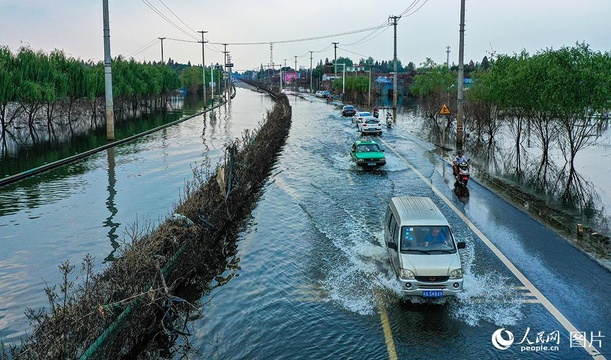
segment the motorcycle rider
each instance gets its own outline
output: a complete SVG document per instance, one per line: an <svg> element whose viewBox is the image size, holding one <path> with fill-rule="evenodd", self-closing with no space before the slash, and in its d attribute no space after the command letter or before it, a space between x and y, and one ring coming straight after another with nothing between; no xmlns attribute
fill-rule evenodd
<svg viewBox="0 0 611 360"><path fill-rule="evenodd" d="M392 126L393 118L392 113L390 111L386 111L386 123L389 128Z"/></svg>
<svg viewBox="0 0 611 360"><path fill-rule="evenodd" d="M468 158L465 157L464 154L463 150L458 150L456 155L453 160L453 172L454 176L458 176L459 171L458 170L458 165L463 162L467 163L468 165Z"/></svg>
<svg viewBox="0 0 611 360"><path fill-rule="evenodd" d="M380 117L379 116L379 110L377 106L375 106L373 110L373 116L376 118Z"/></svg>

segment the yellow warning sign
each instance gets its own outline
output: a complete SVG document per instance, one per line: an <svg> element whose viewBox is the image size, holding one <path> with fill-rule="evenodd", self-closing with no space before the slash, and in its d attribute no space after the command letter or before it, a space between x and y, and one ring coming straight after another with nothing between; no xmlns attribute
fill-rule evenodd
<svg viewBox="0 0 611 360"><path fill-rule="evenodd" d="M446 104L443 104L443 105L440 110L439 113L441 115L450 115L450 111Z"/></svg>

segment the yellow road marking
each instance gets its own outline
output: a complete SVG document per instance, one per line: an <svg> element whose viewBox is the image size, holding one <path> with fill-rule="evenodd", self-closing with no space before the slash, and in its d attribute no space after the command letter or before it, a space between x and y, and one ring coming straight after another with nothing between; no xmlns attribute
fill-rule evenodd
<svg viewBox="0 0 611 360"><path fill-rule="evenodd" d="M386 311L380 298L378 293L377 297L377 301L380 314L381 322L385 338L385 341L390 360L397 360L398 358L396 351L396 349L392 335L392 332Z"/></svg>
<svg viewBox="0 0 611 360"><path fill-rule="evenodd" d="M510 261L482 232L438 189L432 183L432 182L421 173L407 160L383 139L379 140L400 159L433 190L433 192L453 210L465 223L505 265L524 286L550 313L569 333L581 333L549 300L529 281L527 277L518 270ZM605 358L593 344L587 340L584 335L583 339L572 339L580 342L580 345L595 359L600 360Z"/></svg>

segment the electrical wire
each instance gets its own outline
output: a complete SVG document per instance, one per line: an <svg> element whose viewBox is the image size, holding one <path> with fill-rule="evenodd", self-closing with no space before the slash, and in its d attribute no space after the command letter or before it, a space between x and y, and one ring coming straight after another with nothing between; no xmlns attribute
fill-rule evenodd
<svg viewBox="0 0 611 360"><path fill-rule="evenodd" d="M197 31L192 28L187 24L171 10L162 0L159 0L167 10L171 13L184 25L188 28L195 33L197 33Z"/></svg>
<svg viewBox="0 0 611 360"><path fill-rule="evenodd" d="M421 9L428 1L429 0L425 0L423 4L421 5L411 13L407 14L407 13L415 7L420 1L421 0L414 0L410 6L399 15L400 17L404 15L407 17L412 15Z"/></svg>
<svg viewBox="0 0 611 360"><path fill-rule="evenodd" d="M299 42L324 39L348 35L369 31L378 29L384 27L388 27L388 24L384 24L373 27L345 32L328 35L324 35L315 37L304 38L289 40L270 41L264 42L253 42L217 43L211 43L214 44L220 45L225 44L234 46L251 45L267 45L271 43L275 44Z"/></svg>
<svg viewBox="0 0 611 360"><path fill-rule="evenodd" d="M355 46L371 40L377 37L383 33L392 25L386 22L377 26L327 35L289 40L282 40L262 42L240 42L228 43L207 41L205 46L215 52L223 52L214 45L246 46L251 45L267 45L271 43L276 44L292 43L317 40L355 34L370 31L366 36L354 42L347 44L341 44L344 46ZM173 38L166 38L166 39L180 42L201 43L195 35L196 31L187 24L166 5L163 0L159 0L162 5L184 25L192 31L194 33L190 33L171 20L152 4L147 0L141 1L171 25L188 36L197 40L195 41ZM425 0L419 7L420 0L413 0L411 4L402 12L400 13L399 17L406 16L411 16L421 9L429 0ZM135 51L131 56L137 55L153 46L155 39L152 43L145 44L141 49ZM327 51L332 46L330 45L323 49L311 53L318 53ZM342 50L361 56L366 57L366 56L342 48ZM303 55L297 57L307 57L309 51Z"/></svg>
<svg viewBox="0 0 611 360"><path fill-rule="evenodd" d="M143 0L141 1L145 4L167 22L178 30L182 32L188 36L192 38L197 39L195 35L190 32L185 30L178 25L170 19L159 10L147 0Z"/></svg>
<svg viewBox="0 0 611 360"><path fill-rule="evenodd" d="M128 59L133 57L141 53L155 45L158 40L159 39L154 39L148 43L144 45L140 48L134 51L134 52L127 56Z"/></svg>

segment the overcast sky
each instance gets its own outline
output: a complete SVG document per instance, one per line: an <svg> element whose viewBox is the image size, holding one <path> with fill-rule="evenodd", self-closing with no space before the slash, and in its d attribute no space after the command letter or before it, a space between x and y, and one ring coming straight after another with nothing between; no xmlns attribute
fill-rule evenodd
<svg viewBox="0 0 611 360"><path fill-rule="evenodd" d="M209 31L206 36L205 63L223 63L224 42L237 71L256 69L269 63L273 55L273 63L295 67L295 55L298 67L309 68L311 50L314 66L321 60L335 58L333 42L337 42L337 57L348 57L355 61L370 57L376 60L391 60L393 56L393 26L376 27L389 24L389 16L401 16L397 28L397 56L404 65L411 61L418 66L428 58L439 64L446 63L446 47L450 46L449 63L458 63L460 0L422 0L418 1L376 0L326 1L254 0L219 1L197 0L108 0L110 9L111 55L115 57L119 55L139 61L161 61L161 37L167 37L163 42L164 58L183 63L202 64L202 54L199 30ZM465 31L465 62L479 62L491 53L512 54L525 50L532 54L548 48L556 49L583 41L595 51L611 52L611 0L466 0ZM60 48L69 56L86 60L100 61L104 58L102 0L0 0L0 43L15 53L24 45L47 53Z"/></svg>

